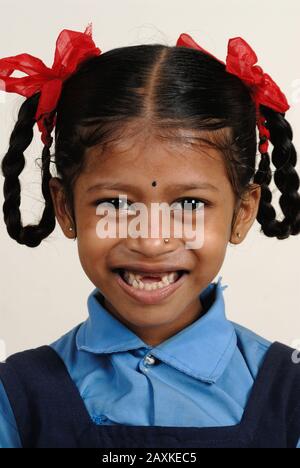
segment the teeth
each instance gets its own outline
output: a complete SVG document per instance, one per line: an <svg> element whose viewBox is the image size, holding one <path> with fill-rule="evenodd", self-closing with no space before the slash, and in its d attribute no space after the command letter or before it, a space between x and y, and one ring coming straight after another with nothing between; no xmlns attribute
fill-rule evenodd
<svg viewBox="0 0 300 468"><path fill-rule="evenodd" d="M176 271L169 274L165 274L162 278L162 280L158 282L143 282L141 274L135 274L129 271L124 271L124 278L128 284L137 289L144 289L148 291L154 290L158 289L163 288L173 283L178 279L179 275Z"/></svg>

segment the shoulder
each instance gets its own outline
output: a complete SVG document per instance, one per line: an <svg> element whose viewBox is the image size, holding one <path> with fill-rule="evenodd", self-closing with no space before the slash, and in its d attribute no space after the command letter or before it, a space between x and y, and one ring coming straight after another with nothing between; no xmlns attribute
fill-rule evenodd
<svg viewBox="0 0 300 468"><path fill-rule="evenodd" d="M66 364L70 364L77 359L78 352L76 344L76 339L78 331L82 324L82 322L56 340L48 345L53 349L54 349L61 358Z"/></svg>
<svg viewBox="0 0 300 468"><path fill-rule="evenodd" d="M263 337L259 335L253 331L241 325L234 322L231 322L235 329L236 334L237 338L237 346L239 351L242 355L254 379L256 377L259 369L265 357L267 352L272 344L272 342Z"/></svg>
<svg viewBox="0 0 300 468"><path fill-rule="evenodd" d="M234 322L230 322L233 324L238 338L243 345L246 346L248 345L253 347L253 346L262 350L263 351L267 351L270 346L272 342L263 337L259 335L255 332L241 325Z"/></svg>
<svg viewBox="0 0 300 468"><path fill-rule="evenodd" d="M0 381L0 448L20 448L22 444L19 435L16 421L7 395L1 380Z"/></svg>
<svg viewBox="0 0 300 468"><path fill-rule="evenodd" d="M57 339L51 343L50 344L51 347L62 352L67 349L72 348L77 345L76 344L76 339L77 333L82 324L83 323L80 323Z"/></svg>

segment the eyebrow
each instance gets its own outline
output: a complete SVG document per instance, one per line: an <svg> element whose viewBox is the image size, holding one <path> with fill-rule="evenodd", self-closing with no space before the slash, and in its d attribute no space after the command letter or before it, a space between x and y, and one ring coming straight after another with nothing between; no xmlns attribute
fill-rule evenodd
<svg viewBox="0 0 300 468"><path fill-rule="evenodd" d="M190 183L186 184L182 183L173 184L166 187L167 191L171 190L186 191L196 189L209 189L214 191L219 192L219 188L210 183L206 182L207 183ZM87 192L99 189L117 190L130 191L138 190L138 187L131 186L130 184L118 183L120 182L112 183L104 182L102 183L98 183L95 185L88 188Z"/></svg>

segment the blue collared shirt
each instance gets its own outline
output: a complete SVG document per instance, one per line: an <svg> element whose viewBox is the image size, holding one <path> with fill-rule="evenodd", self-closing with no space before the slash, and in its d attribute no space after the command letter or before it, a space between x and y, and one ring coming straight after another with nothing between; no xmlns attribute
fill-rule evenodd
<svg viewBox="0 0 300 468"><path fill-rule="evenodd" d="M176 334L155 347L149 346L107 310L103 304L103 297L99 289L94 289L88 297L88 308L89 316L86 321L74 328L51 345L64 361L69 372L80 393L84 403L93 421L97 424L156 425L165 426L193 426L204 427L237 425L240 421L255 379L266 352L271 343L245 328L226 319L223 291L227 286L221 286L221 276L217 283L211 283L199 296L206 312L200 318ZM4 389L0 381L0 447L22 447L14 417ZM169 400L172 400L177 411L169 412Z"/></svg>

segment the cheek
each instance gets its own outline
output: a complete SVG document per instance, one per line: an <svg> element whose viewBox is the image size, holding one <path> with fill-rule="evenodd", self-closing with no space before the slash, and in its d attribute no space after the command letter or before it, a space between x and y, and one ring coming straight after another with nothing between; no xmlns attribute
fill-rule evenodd
<svg viewBox="0 0 300 468"><path fill-rule="evenodd" d="M95 218L94 220L78 222L77 236L78 252L81 264L84 270L89 277L103 273L106 267L106 258L114 244L115 240L110 238L100 238L97 233L97 219Z"/></svg>
<svg viewBox="0 0 300 468"><path fill-rule="evenodd" d="M194 251L197 258L197 262L199 266L198 272L202 279L203 278L214 277L222 266L225 256L228 242L227 235L228 227L224 221L220 219L209 220L205 223L204 236L202 247Z"/></svg>
<svg viewBox="0 0 300 468"><path fill-rule="evenodd" d="M225 252L228 241L228 219L224 216L224 212L221 212L216 210L216 212L211 214L206 220L204 232L204 242L203 249L204 255L212 258L215 257L223 256Z"/></svg>
<svg viewBox="0 0 300 468"><path fill-rule="evenodd" d="M214 259L223 258L225 253L227 244L226 239L223 233L214 231L206 231L204 237L204 241L202 247L195 251L197 256L199 260L206 262L214 261Z"/></svg>
<svg viewBox="0 0 300 468"><path fill-rule="evenodd" d="M204 216L204 241L209 244L213 243L217 246L224 243L227 244L229 240L229 233L231 230L232 217L233 213L229 204L227 205L224 204L210 210L205 211Z"/></svg>

